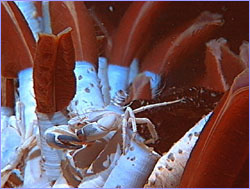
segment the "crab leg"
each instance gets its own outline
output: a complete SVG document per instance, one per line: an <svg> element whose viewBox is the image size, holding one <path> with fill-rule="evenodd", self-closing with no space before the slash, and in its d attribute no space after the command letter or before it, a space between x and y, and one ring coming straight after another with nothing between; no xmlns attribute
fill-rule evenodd
<svg viewBox="0 0 250 189"><path fill-rule="evenodd" d="M119 118L117 117L121 116L114 113L106 113L108 114L104 114L97 122L91 123L88 124L81 129L77 131L77 136L84 142L89 142L94 141L98 139L100 139L106 135L111 131L117 130L118 128L117 129L119 122Z"/></svg>
<svg viewBox="0 0 250 189"><path fill-rule="evenodd" d="M181 102L185 100L183 97L182 99L180 99L172 101L159 103L148 105L138 108L132 111L135 113L135 114L141 112L155 107L164 106L176 103Z"/></svg>
<svg viewBox="0 0 250 189"><path fill-rule="evenodd" d="M150 133L152 137L152 139L150 139L144 142L146 144L155 143L159 138L157 132L156 132L154 124L147 118L136 118L135 120L137 125L138 124L146 124Z"/></svg>
<svg viewBox="0 0 250 189"><path fill-rule="evenodd" d="M50 147L58 149L77 149L81 148L83 143L79 140L75 134L69 129L68 125L59 125L61 126L56 126L49 128L46 130L44 135L45 135L46 142L48 143Z"/></svg>
<svg viewBox="0 0 250 189"><path fill-rule="evenodd" d="M104 184L111 172L120 156L122 152L121 147L122 143L121 130L117 131L104 149L92 163L90 167L88 169L81 183L78 187L81 188L92 188L103 187Z"/></svg>

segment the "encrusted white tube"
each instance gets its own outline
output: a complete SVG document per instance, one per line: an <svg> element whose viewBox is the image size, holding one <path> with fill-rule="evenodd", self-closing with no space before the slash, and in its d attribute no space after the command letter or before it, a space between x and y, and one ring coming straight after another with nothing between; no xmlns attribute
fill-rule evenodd
<svg viewBox="0 0 250 189"><path fill-rule="evenodd" d="M109 104L110 102L109 84L108 77L108 69L107 58L103 57L99 57L99 63L98 72L98 76L100 80L101 88L102 93L105 106Z"/></svg>
<svg viewBox="0 0 250 189"><path fill-rule="evenodd" d="M61 113L63 112L55 112L52 118L49 118L47 114L38 113L37 112L40 135L41 154L44 165L44 169L49 180L50 181L54 181L60 176L61 172L61 161L63 157L63 151L59 150L49 147L45 139L44 134L47 129L53 126L61 124L67 124L67 118Z"/></svg>
<svg viewBox="0 0 250 189"><path fill-rule="evenodd" d="M128 84L129 85L133 82L136 76L138 75L139 71L139 61L136 57L132 62L129 69Z"/></svg>
<svg viewBox="0 0 250 189"><path fill-rule="evenodd" d="M115 95L117 91L122 90L126 90L128 86L128 82L129 68L127 67L116 65L109 64L108 69L108 76L110 88L110 95L111 99L114 98Z"/></svg>
<svg viewBox="0 0 250 189"><path fill-rule="evenodd" d="M204 117L193 127L176 143L174 144L168 152L160 158L148 180L147 186L146 184L145 187L165 188L174 187L178 187L179 183L185 167L193 148L197 141L200 133L206 124L210 117L212 113L210 113Z"/></svg>
<svg viewBox="0 0 250 189"><path fill-rule="evenodd" d="M144 73L146 76L151 78L150 81L150 83L152 91L152 95L154 98L157 94L157 90L158 91L161 80L161 76L155 73L149 71L145 71Z"/></svg>
<svg viewBox="0 0 250 189"><path fill-rule="evenodd" d="M104 188L142 188L143 186L146 182L148 177L151 173L153 169L155 164L160 157L157 153L151 150L143 144L139 144L135 141L131 140L129 149L128 150L125 155L123 153L120 157L116 164L116 165L110 174L103 187Z"/></svg>
<svg viewBox="0 0 250 189"><path fill-rule="evenodd" d="M100 87L100 83L95 69L93 65L87 62L81 61L83 62L76 62L75 68L74 72L75 72L77 88L76 89L76 93L68 108L70 112L76 115L85 113L87 109L99 109L104 108L104 103Z"/></svg>
<svg viewBox="0 0 250 189"><path fill-rule="evenodd" d="M30 1L15 1L15 3L18 7L22 13L26 20L31 30L33 35L37 42L38 38L38 33L42 32L42 18L37 16L37 12L36 8L34 4L34 2Z"/></svg>
<svg viewBox="0 0 250 189"><path fill-rule="evenodd" d="M24 107L24 115L25 121L24 119L25 127L25 135L26 135L30 134L33 129L33 124L37 121L36 112L35 114L36 104L33 86L33 72L32 68L28 68L19 72L18 76L19 82L19 89L18 87L20 101L23 103ZM29 136L25 136L26 139Z"/></svg>

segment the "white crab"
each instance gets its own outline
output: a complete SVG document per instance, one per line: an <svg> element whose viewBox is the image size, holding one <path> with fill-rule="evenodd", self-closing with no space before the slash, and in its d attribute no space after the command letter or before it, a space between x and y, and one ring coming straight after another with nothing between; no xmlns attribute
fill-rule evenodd
<svg viewBox="0 0 250 189"><path fill-rule="evenodd" d="M83 144L87 144L102 138L110 132L115 130L122 129L123 145L123 153L125 153L126 145L125 139L126 137L126 128L131 124L133 132L133 136L134 138L137 132L137 128L136 124L146 124L152 137L152 138L144 142L146 144L153 143L158 140L158 136L155 127L151 121L147 118L136 118L135 114L155 107L168 105L174 103L181 102L183 99L173 101L160 103L144 106L137 109L133 110L128 106L123 114L108 110L97 110L77 116L73 118L69 121L69 125L65 125L55 126L48 129L45 133L46 140L48 144L52 147L62 149L76 149L81 148Z"/></svg>

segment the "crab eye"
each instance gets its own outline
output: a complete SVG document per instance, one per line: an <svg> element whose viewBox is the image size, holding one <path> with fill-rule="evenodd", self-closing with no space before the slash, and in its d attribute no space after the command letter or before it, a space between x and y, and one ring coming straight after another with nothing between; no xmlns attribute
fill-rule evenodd
<svg viewBox="0 0 250 189"><path fill-rule="evenodd" d="M79 130L78 130L76 134L77 134L78 137L83 135L82 129L81 129Z"/></svg>
<svg viewBox="0 0 250 189"><path fill-rule="evenodd" d="M83 141L85 137L84 132L81 128L80 130L78 130L76 134L79 139Z"/></svg>

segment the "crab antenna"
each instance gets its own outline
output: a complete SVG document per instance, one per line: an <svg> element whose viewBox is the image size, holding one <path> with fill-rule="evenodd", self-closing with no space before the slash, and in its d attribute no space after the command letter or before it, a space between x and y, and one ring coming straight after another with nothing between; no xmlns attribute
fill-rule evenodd
<svg viewBox="0 0 250 189"><path fill-rule="evenodd" d="M136 114L137 113L143 112L143 111L157 107L164 106L180 102L183 102L185 98L183 98L176 100L172 101L159 103L147 105L136 109L132 111Z"/></svg>

